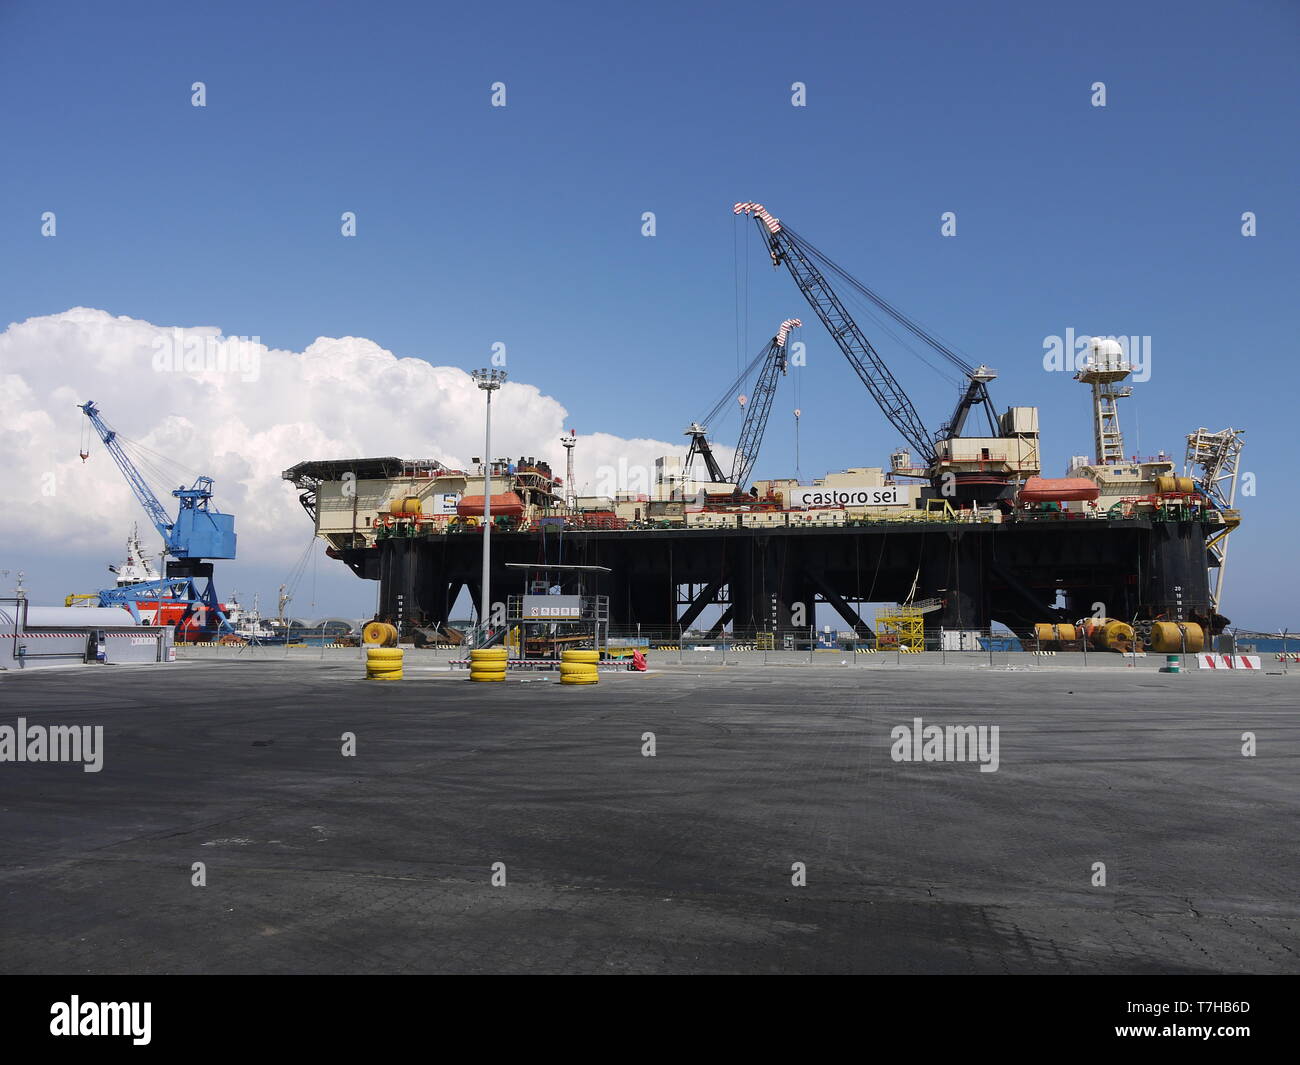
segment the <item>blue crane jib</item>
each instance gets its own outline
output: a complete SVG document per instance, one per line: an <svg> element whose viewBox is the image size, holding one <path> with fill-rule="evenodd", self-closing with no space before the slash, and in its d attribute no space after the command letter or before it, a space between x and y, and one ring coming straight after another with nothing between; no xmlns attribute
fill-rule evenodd
<svg viewBox="0 0 1300 1065"><path fill-rule="evenodd" d="M190 488L182 486L170 492L180 503L175 519L170 518L157 497L124 449L116 431L105 424L92 400L80 406L162 538L168 554L177 559L232 559L236 557L236 535L234 527L234 516L217 511L211 505L213 482L210 477L199 476Z"/></svg>

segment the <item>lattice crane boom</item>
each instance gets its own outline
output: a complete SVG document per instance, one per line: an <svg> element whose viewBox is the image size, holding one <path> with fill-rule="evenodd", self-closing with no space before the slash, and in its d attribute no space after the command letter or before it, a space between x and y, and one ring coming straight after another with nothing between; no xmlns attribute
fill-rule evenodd
<svg viewBox="0 0 1300 1065"><path fill-rule="evenodd" d="M1226 568L1229 537L1241 520L1235 507L1239 465L1246 431L1233 428L1212 432L1203 427L1188 435L1184 472L1193 474L1201 491L1223 517L1224 523L1221 530L1207 538L1207 548L1214 563L1211 574L1210 601L1215 612L1221 612L1226 578Z"/></svg>
<svg viewBox="0 0 1300 1065"><path fill-rule="evenodd" d="M731 480L742 490L755 465L780 377L787 375L788 363L786 345L790 331L802 325L801 319L794 318L785 320L762 354L762 366L752 394L748 399L738 445L734 458Z"/></svg>
<svg viewBox="0 0 1300 1065"><path fill-rule="evenodd" d="M165 543L169 543L174 524L155 494L124 450L116 432L105 423L93 401L89 401L79 406L96 432Z"/></svg>

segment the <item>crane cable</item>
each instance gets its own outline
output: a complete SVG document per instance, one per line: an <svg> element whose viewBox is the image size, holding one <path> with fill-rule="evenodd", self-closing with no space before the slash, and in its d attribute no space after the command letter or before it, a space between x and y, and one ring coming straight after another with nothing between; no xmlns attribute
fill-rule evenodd
<svg viewBox="0 0 1300 1065"><path fill-rule="evenodd" d="M861 282L788 226L782 226L783 231L800 250L843 281L854 290L892 318L928 346L941 355L967 377L976 369L962 354L923 327L880 295Z"/></svg>
<svg viewBox="0 0 1300 1065"><path fill-rule="evenodd" d="M796 372L800 367L791 365L790 369L792 380L792 388L794 395L794 435L795 457L795 473L797 481L801 479L800 464L800 427L802 412L801 389L801 375Z"/></svg>
<svg viewBox="0 0 1300 1065"><path fill-rule="evenodd" d="M152 449L135 439L126 436L109 424L104 422L132 463L140 469L151 489L156 491L155 485L171 486L177 472L184 474L186 482L193 483L203 474L170 456ZM90 420L86 418L83 425L83 443L81 450L84 459L89 453ZM222 509L217 495L213 492L212 501L218 510ZM171 487L164 487L164 494L171 492Z"/></svg>
<svg viewBox="0 0 1300 1065"><path fill-rule="evenodd" d="M742 357L741 334L741 303L740 232L733 223L733 297L735 356L736 371L739 372Z"/></svg>
<svg viewBox="0 0 1300 1065"><path fill-rule="evenodd" d="M906 351L938 375L959 388L964 382L961 378L947 371L926 356L897 332L883 315L879 314L872 304L858 296L855 292L850 292L842 301L869 320L876 329L890 337L899 347Z"/></svg>
<svg viewBox="0 0 1300 1065"><path fill-rule="evenodd" d="M117 438L134 464L149 476L145 479L155 485L162 485L164 494L170 494L178 472L185 475L177 487L186 487L190 484L195 483L202 474L195 470L163 454L153 450L138 442L122 436L118 434ZM221 500L214 491L211 497L212 507L218 511L222 511Z"/></svg>
<svg viewBox="0 0 1300 1065"><path fill-rule="evenodd" d="M767 353L767 345L764 350L757 355L724 392L707 415L697 421L710 429L712 434L714 422L751 377L761 366Z"/></svg>
<svg viewBox="0 0 1300 1065"><path fill-rule="evenodd" d="M128 437L109 426L118 441L129 449L133 457L148 457L153 460L165 479L169 481L173 475L169 470L178 471L193 479L203 476L200 472L180 462L171 456L151 449L138 440Z"/></svg>
<svg viewBox="0 0 1300 1065"><path fill-rule="evenodd" d="M305 573L308 562L313 558L312 551L317 539L314 531L305 548L284 582L291 598L296 591L297 587ZM313 591L313 603L314 601L314 589Z"/></svg>
<svg viewBox="0 0 1300 1065"><path fill-rule="evenodd" d="M744 315L742 320L743 330L743 338L742 355L749 350L748 320L749 316L749 279L750 257L749 250L751 235L750 227L745 226L744 278L743 290L744 302Z"/></svg>

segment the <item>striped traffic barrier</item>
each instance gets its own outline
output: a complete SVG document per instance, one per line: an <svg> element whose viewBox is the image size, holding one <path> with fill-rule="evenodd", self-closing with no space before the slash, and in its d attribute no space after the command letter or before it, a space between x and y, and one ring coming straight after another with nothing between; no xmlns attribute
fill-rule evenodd
<svg viewBox="0 0 1300 1065"><path fill-rule="evenodd" d="M1235 670L1251 671L1260 669L1260 656L1248 655L1210 654L1197 654L1198 667L1202 669Z"/></svg>
<svg viewBox="0 0 1300 1065"><path fill-rule="evenodd" d="M32 632L12 633L2 634L11 638L21 640L45 638L61 638L74 637L89 638L89 632L73 631L64 631L66 632L48 633L36 633Z"/></svg>

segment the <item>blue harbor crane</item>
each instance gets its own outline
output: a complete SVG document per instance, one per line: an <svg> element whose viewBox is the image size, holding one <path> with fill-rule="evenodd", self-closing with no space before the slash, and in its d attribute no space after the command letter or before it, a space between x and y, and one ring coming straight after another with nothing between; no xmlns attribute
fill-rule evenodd
<svg viewBox="0 0 1300 1065"><path fill-rule="evenodd" d="M190 487L181 485L170 493L180 501L175 519L170 516L124 447L118 433L104 422L93 400L79 405L163 540L167 560L165 578L99 591L100 606L124 606L139 620L137 603L156 599L185 604L186 609L177 629L200 631L206 636L231 629L213 585L213 559L232 559L236 557L236 536L233 517L212 507L213 479L199 475ZM198 578L206 582L201 592L195 582ZM88 454L82 449L83 462Z"/></svg>

